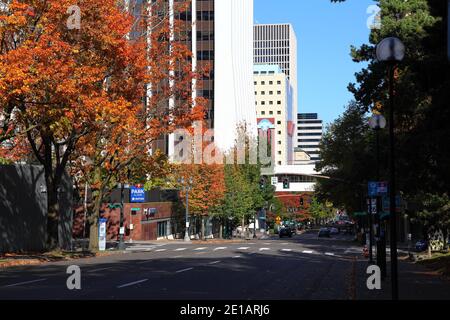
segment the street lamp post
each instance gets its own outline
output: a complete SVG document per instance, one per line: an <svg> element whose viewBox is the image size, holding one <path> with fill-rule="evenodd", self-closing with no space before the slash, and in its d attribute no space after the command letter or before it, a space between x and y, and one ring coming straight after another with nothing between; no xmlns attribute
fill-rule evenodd
<svg viewBox="0 0 450 320"><path fill-rule="evenodd" d="M121 195L120 215L119 238L119 244L118 246L119 250L125 250L124 236L123 232L124 220L124 184L120 182L119 187L120 185Z"/></svg>
<svg viewBox="0 0 450 320"><path fill-rule="evenodd" d="M184 241L186 242L190 242L189 231L189 192L192 188L193 181L191 177L189 180L190 181L185 184L185 182L184 178L181 178L178 182L182 184L182 190L186 192L186 201L185 220L185 232Z"/></svg>
<svg viewBox="0 0 450 320"><path fill-rule="evenodd" d="M394 74L397 64L403 60L405 55L405 46L398 38L390 37L382 40L376 47L376 56L378 61L387 63L389 68L389 103L390 107L389 114L389 146L390 152L389 163L390 172L389 187L390 209L390 218L391 236L390 240L391 256L391 270L392 300L398 300L398 276L397 253L396 211L395 170L395 147L394 124Z"/></svg>
<svg viewBox="0 0 450 320"><path fill-rule="evenodd" d="M377 198L376 212L377 220L377 233L378 237L377 244L377 264L380 268L382 272L382 276L384 279L386 270L385 262L384 249L383 251L384 243L384 236L382 233L380 214L380 199L378 195ZM378 182L380 179L380 167L379 163L380 161L379 138L379 134L380 130L386 128L386 119L382 115L376 114L370 118L369 125L376 133L376 181ZM370 237L372 242L372 225L371 228L371 233ZM371 254L371 261L372 259L372 251Z"/></svg>

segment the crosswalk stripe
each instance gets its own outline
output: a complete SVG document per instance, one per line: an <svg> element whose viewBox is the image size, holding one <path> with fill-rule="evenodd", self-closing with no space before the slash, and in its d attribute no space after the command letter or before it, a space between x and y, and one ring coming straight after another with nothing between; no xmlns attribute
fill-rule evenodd
<svg viewBox="0 0 450 320"><path fill-rule="evenodd" d="M194 251L200 251L208 249L205 247L202 247L194 249Z"/></svg>
<svg viewBox="0 0 450 320"><path fill-rule="evenodd" d="M312 254L313 252L314 251L304 250L306 251L302 251L302 253L308 254Z"/></svg>
<svg viewBox="0 0 450 320"><path fill-rule="evenodd" d="M131 286L142 283L148 281L148 279L144 279L142 280L141 280L129 283L123 285L117 286L118 289L123 288Z"/></svg>
<svg viewBox="0 0 450 320"><path fill-rule="evenodd" d="M259 251L268 251L271 249L269 248L260 248Z"/></svg>
<svg viewBox="0 0 450 320"><path fill-rule="evenodd" d="M218 247L214 249L214 251L223 250L227 249L227 247Z"/></svg>
<svg viewBox="0 0 450 320"><path fill-rule="evenodd" d="M184 269L176 271L176 273L180 273L192 270L195 268L187 268L185 269Z"/></svg>
<svg viewBox="0 0 450 320"><path fill-rule="evenodd" d="M248 247L242 247L238 248L238 250L247 250L250 248Z"/></svg>
<svg viewBox="0 0 450 320"><path fill-rule="evenodd" d="M286 252L290 252L293 250L291 249L281 249L281 251Z"/></svg>
<svg viewBox="0 0 450 320"><path fill-rule="evenodd" d="M184 251L188 249L185 248L180 248L173 250L179 252L180 251Z"/></svg>

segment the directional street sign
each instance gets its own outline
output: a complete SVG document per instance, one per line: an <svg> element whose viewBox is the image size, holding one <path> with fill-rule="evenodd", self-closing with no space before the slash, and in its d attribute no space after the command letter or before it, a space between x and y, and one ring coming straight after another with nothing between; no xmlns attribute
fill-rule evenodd
<svg viewBox="0 0 450 320"><path fill-rule="evenodd" d="M271 179L271 183L274 187L275 186L278 184L278 177L272 177Z"/></svg>
<svg viewBox="0 0 450 320"><path fill-rule="evenodd" d="M368 193L369 197L375 197L383 195L388 193L388 183L386 182L369 182L368 185Z"/></svg>

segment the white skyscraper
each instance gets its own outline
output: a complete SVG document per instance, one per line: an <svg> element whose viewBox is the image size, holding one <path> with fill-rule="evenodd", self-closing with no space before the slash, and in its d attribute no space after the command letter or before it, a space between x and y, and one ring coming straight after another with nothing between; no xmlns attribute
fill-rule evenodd
<svg viewBox="0 0 450 320"><path fill-rule="evenodd" d="M292 114L295 116L298 112L297 67L297 40L295 32L291 24L258 24L254 26L254 64L256 65L263 64L278 65L284 73L288 76L293 92ZM297 121L294 117L293 122Z"/></svg>
<svg viewBox="0 0 450 320"><path fill-rule="evenodd" d="M233 146L236 135L236 128L239 123L245 122L251 134L256 137L257 133L256 120L256 114L253 79L253 0L215 0L215 14L214 83L214 102L214 131L216 145L222 150L227 150Z"/></svg>

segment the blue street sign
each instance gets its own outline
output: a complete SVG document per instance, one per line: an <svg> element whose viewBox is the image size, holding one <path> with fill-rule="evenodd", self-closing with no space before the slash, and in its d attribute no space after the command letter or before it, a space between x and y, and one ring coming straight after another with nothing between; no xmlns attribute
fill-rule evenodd
<svg viewBox="0 0 450 320"><path fill-rule="evenodd" d="M378 194L378 183L376 182L369 182L368 185L368 193L369 197L376 197Z"/></svg>
<svg viewBox="0 0 450 320"><path fill-rule="evenodd" d="M145 189L143 188L131 187L130 191L131 203L144 203L145 201Z"/></svg>
<svg viewBox="0 0 450 320"><path fill-rule="evenodd" d="M388 186L387 182L369 182L368 185L368 196L371 197L375 197L387 194L388 192Z"/></svg>

